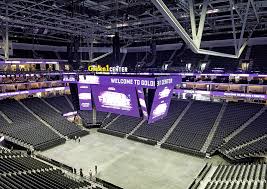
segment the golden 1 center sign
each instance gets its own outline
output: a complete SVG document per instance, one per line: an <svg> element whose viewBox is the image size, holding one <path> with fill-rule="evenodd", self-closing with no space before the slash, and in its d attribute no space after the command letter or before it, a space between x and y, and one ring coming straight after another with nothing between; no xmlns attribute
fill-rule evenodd
<svg viewBox="0 0 267 189"><path fill-rule="evenodd" d="M108 65L104 66L98 65L89 65L88 67L88 71L91 72L112 72L117 73L128 72L128 68L127 67L123 67L119 66L111 67Z"/></svg>

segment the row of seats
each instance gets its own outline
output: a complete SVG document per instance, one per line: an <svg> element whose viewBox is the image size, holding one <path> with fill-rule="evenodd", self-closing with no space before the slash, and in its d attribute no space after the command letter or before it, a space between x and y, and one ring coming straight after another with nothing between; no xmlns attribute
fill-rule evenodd
<svg viewBox="0 0 267 189"><path fill-rule="evenodd" d="M8 155L0 158L0 173L2 174L7 173L11 173L21 171L27 171L45 169L52 168L52 167L48 165L33 158L20 155L11 155L13 156Z"/></svg>
<svg viewBox="0 0 267 189"><path fill-rule="evenodd" d="M267 133L266 127L262 127L267 120L266 111L241 132L228 142L225 144L224 139L238 129L260 111L264 106L259 104L228 102L221 116L216 130L212 130L213 127L222 109L222 103L194 101L179 122L174 128L162 147L202 156L204 155L202 149L211 132L214 132L213 136L206 152L212 154L217 150L226 151L230 148L234 147L258 138ZM155 141L161 141L187 106L189 101L178 100L172 99L169 111L166 117L149 125L146 120L133 134L134 137L140 137ZM136 127L137 123L131 124L131 121L123 121L125 120L131 120L131 117L121 117L106 128L113 131L118 131L122 133L128 133ZM266 144L263 140L252 143L244 148L247 152L239 150L238 153L251 154L252 149L259 149L263 154L266 149ZM111 116L104 120L103 127L105 126L118 116L112 113ZM241 155L233 153L234 156Z"/></svg>
<svg viewBox="0 0 267 189"><path fill-rule="evenodd" d="M249 120L252 116L259 112L263 105L257 104L245 103L229 102L226 107L225 111L222 117L217 130L216 131L212 141L207 151L208 152L210 153L218 148L222 143L224 138L229 135L237 129L243 124Z"/></svg>
<svg viewBox="0 0 267 189"><path fill-rule="evenodd" d="M116 114L111 113L110 115L105 118L102 122L101 126L102 128L105 127L113 121L118 115Z"/></svg>
<svg viewBox="0 0 267 189"><path fill-rule="evenodd" d="M66 176L61 170L53 168L53 167L34 158L29 156L18 155L15 153L0 153L0 189L31 189L35 188L42 189L67 189L65 188L73 189L92 186L89 182L76 179L76 181ZM9 174L2 174L7 173Z"/></svg>
<svg viewBox="0 0 267 189"><path fill-rule="evenodd" d="M211 180L216 181L248 181L259 180L266 181L267 179L267 164L263 163L265 164L250 164L230 165L219 165L215 171L211 178Z"/></svg>
<svg viewBox="0 0 267 189"><path fill-rule="evenodd" d="M74 110L70 105L66 98L68 97L65 96L58 96L54 97L44 98L45 102L46 101L58 110L63 114L70 112L73 112Z"/></svg>
<svg viewBox="0 0 267 189"><path fill-rule="evenodd" d="M204 144L216 120L221 109L222 105L221 103L214 103L206 102L194 101L191 106L170 135L166 142L168 144L179 146L190 149L200 151Z"/></svg>
<svg viewBox="0 0 267 189"><path fill-rule="evenodd" d="M96 123L100 123L100 124L105 120L108 115L108 114L109 113L105 112L96 111Z"/></svg>
<svg viewBox="0 0 267 189"><path fill-rule="evenodd" d="M87 126L93 124L93 111L78 111L78 115L82 118L83 122L83 124ZM107 118L108 114L109 113L105 112L96 111L96 114L95 119L97 120L95 120L97 124L102 124L106 118Z"/></svg>
<svg viewBox="0 0 267 189"><path fill-rule="evenodd" d="M2 100L1 103L0 109L12 122L10 125L5 119L1 118L0 121L0 132L3 134L11 137L26 144L31 145L38 150L42 150L65 142L65 139L61 138L54 132L37 119L15 100Z"/></svg>
<svg viewBox="0 0 267 189"><path fill-rule="evenodd" d="M142 118L128 116L122 115L120 115L116 120L109 125L106 129L115 131L123 133L128 134L142 121Z"/></svg>
<svg viewBox="0 0 267 189"><path fill-rule="evenodd" d="M264 155L267 151L267 140L265 136L264 138L260 138L260 139L254 142L249 144L249 145L242 146L227 154L229 156L235 159L238 159L250 157L252 156L252 157L256 156L255 157Z"/></svg>
<svg viewBox="0 0 267 189"><path fill-rule="evenodd" d="M202 170L189 187L189 189L247 189L266 189L267 177L267 163L254 163L252 164L221 164L217 166L210 164L206 164Z"/></svg>
<svg viewBox="0 0 267 189"><path fill-rule="evenodd" d="M135 136L142 137L158 141L160 141L165 135L172 126L177 119L186 107L188 105L188 101L184 101L172 100L170 106L167 116L162 119L151 124L148 124L148 122L144 122L133 134Z"/></svg>
<svg viewBox="0 0 267 189"><path fill-rule="evenodd" d="M75 136L82 136L86 133L78 127L73 123L72 123L67 120L52 108L45 104L41 99L37 98L32 98L30 99L23 99L22 102L37 115L60 133L71 138Z"/></svg>
<svg viewBox="0 0 267 189"><path fill-rule="evenodd" d="M258 138L261 137L265 136L267 133L267 127L265 127L267 120L267 111L266 109L264 113L263 113L250 124L246 127L240 132L235 136L228 141L221 149L221 152L228 154L228 151L232 149L241 145L247 145L245 144L255 140L256 142ZM258 142L256 143L252 143L254 147L259 148L264 147L265 143ZM251 144L248 144L248 148L250 145Z"/></svg>
<svg viewBox="0 0 267 189"><path fill-rule="evenodd" d="M266 182L253 181L251 182L210 182L206 185L205 189L237 189L265 189L266 187Z"/></svg>
<svg viewBox="0 0 267 189"><path fill-rule="evenodd" d="M81 117L83 124L83 125L87 126L93 124L93 111L78 111L78 115Z"/></svg>

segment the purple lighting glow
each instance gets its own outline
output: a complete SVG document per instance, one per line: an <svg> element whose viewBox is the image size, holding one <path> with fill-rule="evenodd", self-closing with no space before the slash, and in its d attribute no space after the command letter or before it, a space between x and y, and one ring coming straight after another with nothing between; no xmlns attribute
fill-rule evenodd
<svg viewBox="0 0 267 189"><path fill-rule="evenodd" d="M110 112L118 114L127 115L136 117L140 117L139 111L138 109L138 105L136 92L134 87L126 87L104 86L99 86L93 85L92 87L92 91L94 100L96 107L97 110L105 112Z"/></svg>

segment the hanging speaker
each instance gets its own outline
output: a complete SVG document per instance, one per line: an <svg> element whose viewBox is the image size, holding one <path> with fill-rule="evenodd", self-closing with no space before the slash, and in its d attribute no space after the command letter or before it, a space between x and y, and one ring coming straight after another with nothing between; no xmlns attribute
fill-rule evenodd
<svg viewBox="0 0 267 189"><path fill-rule="evenodd" d="M113 64L111 65L116 66L120 64L120 41L119 34L120 33L116 32L114 37L113 38ZM108 62L107 64L109 64Z"/></svg>

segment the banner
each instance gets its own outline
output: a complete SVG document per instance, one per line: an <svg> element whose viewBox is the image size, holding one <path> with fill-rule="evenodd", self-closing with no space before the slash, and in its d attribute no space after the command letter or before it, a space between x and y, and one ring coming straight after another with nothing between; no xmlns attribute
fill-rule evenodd
<svg viewBox="0 0 267 189"><path fill-rule="evenodd" d="M140 104L143 115L143 118L148 119L148 113L147 106L144 93L144 89L142 88L137 88L137 91L139 103Z"/></svg>
<svg viewBox="0 0 267 189"><path fill-rule="evenodd" d="M123 86L132 87L137 87L152 88L156 88L156 83L155 78L137 77L132 77L114 76L106 76L88 75L79 75L79 83L83 83L97 85L117 86L125 87Z"/></svg>
<svg viewBox="0 0 267 189"><path fill-rule="evenodd" d="M136 89L133 87L112 86L96 85L92 85L92 92L94 101L96 108L98 111L109 112L117 114L127 115L136 117L140 117L140 113L139 113L137 97L136 93Z"/></svg>
<svg viewBox="0 0 267 189"><path fill-rule="evenodd" d="M151 109L149 118L148 123L152 123L160 119L161 119L167 115L171 100L174 87L173 83L172 85L162 86L158 87L156 90L153 101L152 107Z"/></svg>
<svg viewBox="0 0 267 189"><path fill-rule="evenodd" d="M157 82L157 87L164 86L172 85L175 86L175 85L180 83L182 82L182 78L178 76L165 76L163 77L158 77L156 78Z"/></svg>
<svg viewBox="0 0 267 189"><path fill-rule="evenodd" d="M216 91L208 91L194 90L180 89L176 89L175 88L174 93L178 94L183 93L195 94L210 95L222 97L234 97L249 98L258 99L267 100L267 95L265 94L261 94L243 93L226 92Z"/></svg>
<svg viewBox="0 0 267 189"><path fill-rule="evenodd" d="M92 100L91 89L90 85L86 84L78 84L78 94L79 98L80 110L92 110Z"/></svg>

